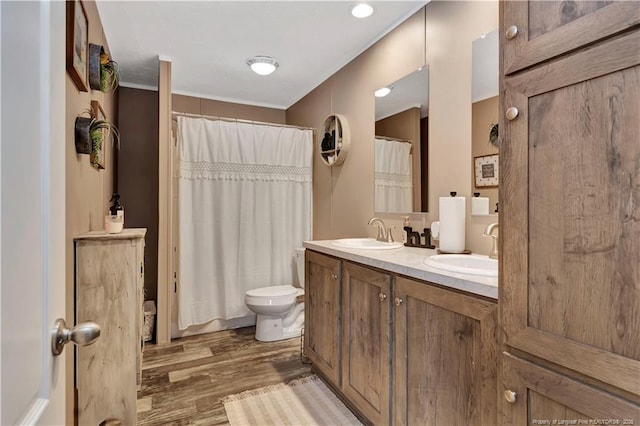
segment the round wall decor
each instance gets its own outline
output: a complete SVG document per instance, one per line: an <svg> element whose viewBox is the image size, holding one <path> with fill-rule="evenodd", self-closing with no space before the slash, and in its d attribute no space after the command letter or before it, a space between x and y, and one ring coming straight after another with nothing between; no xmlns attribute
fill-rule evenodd
<svg viewBox="0 0 640 426"><path fill-rule="evenodd" d="M323 125L319 140L319 147L320 155L324 163L329 166L336 166L342 164L345 159L348 152L350 141L350 130L347 118L340 114L334 114L327 117Z"/></svg>

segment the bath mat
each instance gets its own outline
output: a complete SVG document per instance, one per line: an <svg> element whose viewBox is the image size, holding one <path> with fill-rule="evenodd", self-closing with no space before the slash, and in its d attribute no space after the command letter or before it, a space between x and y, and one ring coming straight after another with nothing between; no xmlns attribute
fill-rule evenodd
<svg viewBox="0 0 640 426"><path fill-rule="evenodd" d="M276 426L293 425L300 426L323 425L363 425L317 376L313 375L295 380L287 384L279 384L248 391L223 398L224 406L231 426L261 426L272 425Z"/></svg>

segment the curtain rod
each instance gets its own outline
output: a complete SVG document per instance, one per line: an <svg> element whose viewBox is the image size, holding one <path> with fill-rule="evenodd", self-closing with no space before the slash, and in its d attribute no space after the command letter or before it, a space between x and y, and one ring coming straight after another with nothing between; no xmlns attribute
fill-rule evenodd
<svg viewBox="0 0 640 426"><path fill-rule="evenodd" d="M384 136L376 135L375 134L374 138L382 139L391 141L395 141L399 142L412 144L412 142L410 141L397 138Z"/></svg>
<svg viewBox="0 0 640 426"><path fill-rule="evenodd" d="M295 128L303 130L310 130L314 131L315 129L311 127L306 127L274 123L263 122L243 119L225 117L208 115L187 113L181 112L172 111L172 117L182 116L194 118L200 118L225 121L264 125L270 126L281 127Z"/></svg>

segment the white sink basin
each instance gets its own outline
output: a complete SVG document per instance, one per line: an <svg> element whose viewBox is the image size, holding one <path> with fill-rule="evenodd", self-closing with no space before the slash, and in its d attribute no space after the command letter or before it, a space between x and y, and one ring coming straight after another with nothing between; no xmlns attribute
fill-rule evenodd
<svg viewBox="0 0 640 426"><path fill-rule="evenodd" d="M404 245L400 242L382 242L372 238L347 238L343 239L333 240L331 244L337 247L353 249L381 250L396 249L401 247Z"/></svg>
<svg viewBox="0 0 640 426"><path fill-rule="evenodd" d="M429 257L424 260L425 265L435 268L460 273L487 276L498 277L498 263L497 259L492 259L486 256L478 255L441 254Z"/></svg>

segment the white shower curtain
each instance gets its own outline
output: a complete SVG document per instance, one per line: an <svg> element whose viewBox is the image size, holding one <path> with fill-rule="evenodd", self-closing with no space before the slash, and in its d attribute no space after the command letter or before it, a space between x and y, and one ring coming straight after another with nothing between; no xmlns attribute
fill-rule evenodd
<svg viewBox="0 0 640 426"><path fill-rule="evenodd" d="M375 212L413 212L412 161L410 143L390 140L381 138L374 138L375 148Z"/></svg>
<svg viewBox="0 0 640 426"><path fill-rule="evenodd" d="M295 249L311 237L312 197L312 131L286 127L179 116L178 120L179 166L179 302L178 327L182 330L193 324L202 324L214 319L230 319L250 314L244 303L244 295L247 290L260 287L293 284Z"/></svg>

